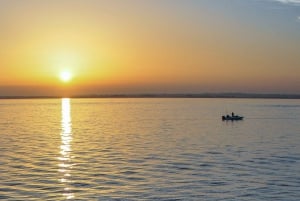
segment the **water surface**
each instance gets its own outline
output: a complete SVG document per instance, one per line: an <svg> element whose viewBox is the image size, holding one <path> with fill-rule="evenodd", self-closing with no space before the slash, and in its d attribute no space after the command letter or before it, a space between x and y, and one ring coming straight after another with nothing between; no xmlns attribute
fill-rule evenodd
<svg viewBox="0 0 300 201"><path fill-rule="evenodd" d="M207 200L298 200L300 196L300 100L241 99L137 99L56 99L0 100L0 199L7 200ZM244 121L234 122L222 122L220 116L233 111L246 117Z"/></svg>

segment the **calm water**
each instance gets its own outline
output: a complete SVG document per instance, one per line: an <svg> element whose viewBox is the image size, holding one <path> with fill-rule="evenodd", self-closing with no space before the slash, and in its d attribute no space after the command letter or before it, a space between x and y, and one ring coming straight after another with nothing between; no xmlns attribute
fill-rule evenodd
<svg viewBox="0 0 300 201"><path fill-rule="evenodd" d="M7 200L172 200L265 200L300 200L300 100L229 99L50 99L35 100L0 100L0 199ZM238 122L221 122L221 115L233 112L246 116L246 120Z"/></svg>

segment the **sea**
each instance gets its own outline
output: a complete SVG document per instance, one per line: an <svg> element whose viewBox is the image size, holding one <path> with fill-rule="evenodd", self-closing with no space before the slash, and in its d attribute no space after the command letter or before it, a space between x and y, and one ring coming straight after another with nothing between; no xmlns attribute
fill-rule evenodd
<svg viewBox="0 0 300 201"><path fill-rule="evenodd" d="M61 99L0 99L0 200L44 200L105 200L112 201L151 200L173 201L177 200L214 201L299 201L300 197L300 100L284 99L178 98L108 98L74 99L65 98ZM221 116L232 112L245 118L241 121L222 121Z"/></svg>

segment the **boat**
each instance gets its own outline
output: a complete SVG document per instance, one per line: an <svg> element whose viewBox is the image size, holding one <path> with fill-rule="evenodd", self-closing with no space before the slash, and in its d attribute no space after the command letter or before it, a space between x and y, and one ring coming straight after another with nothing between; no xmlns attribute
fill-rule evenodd
<svg viewBox="0 0 300 201"><path fill-rule="evenodd" d="M233 115L229 116L231 115L225 115L227 116L222 116L222 120L225 121L237 121L242 120L245 118L243 116Z"/></svg>

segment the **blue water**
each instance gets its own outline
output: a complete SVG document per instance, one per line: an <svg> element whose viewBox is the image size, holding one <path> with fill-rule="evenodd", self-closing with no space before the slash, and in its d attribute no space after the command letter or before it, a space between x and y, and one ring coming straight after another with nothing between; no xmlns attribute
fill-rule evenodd
<svg viewBox="0 0 300 201"><path fill-rule="evenodd" d="M271 200L300 200L300 100L244 99L31 99L25 100L0 100L0 200L147 200ZM220 116L233 112L246 117L243 121L231 122L223 122Z"/></svg>

